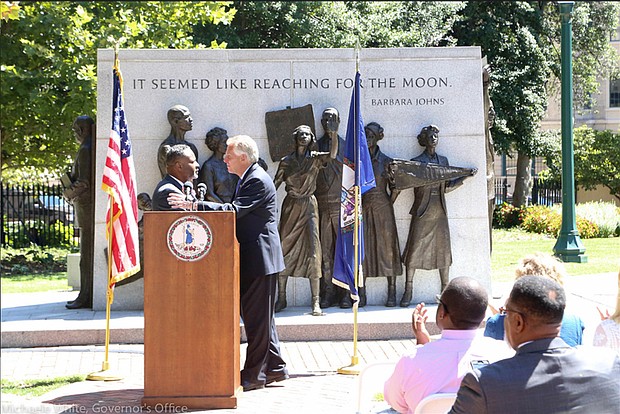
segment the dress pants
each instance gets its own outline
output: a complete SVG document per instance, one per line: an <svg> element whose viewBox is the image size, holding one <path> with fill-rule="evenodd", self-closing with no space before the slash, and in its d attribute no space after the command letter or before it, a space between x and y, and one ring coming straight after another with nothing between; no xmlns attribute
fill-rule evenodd
<svg viewBox="0 0 620 414"><path fill-rule="evenodd" d="M278 274L273 274L246 280L241 280L241 313L247 338L247 348L245 364L241 374L242 382L260 383L264 384L267 380L267 376L273 377L287 374L286 365L281 356L279 340L276 329L274 314L276 295L276 286Z"/></svg>

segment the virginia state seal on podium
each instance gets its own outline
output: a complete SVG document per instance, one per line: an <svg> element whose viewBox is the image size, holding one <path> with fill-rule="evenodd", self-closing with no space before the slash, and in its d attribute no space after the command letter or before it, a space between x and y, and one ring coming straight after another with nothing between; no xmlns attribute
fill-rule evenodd
<svg viewBox="0 0 620 414"><path fill-rule="evenodd" d="M208 254L212 244L212 231L206 222L199 217L190 215L179 219L172 223L167 233L167 244L169 249L174 256L180 260L187 261L193 261L200 260Z"/></svg>

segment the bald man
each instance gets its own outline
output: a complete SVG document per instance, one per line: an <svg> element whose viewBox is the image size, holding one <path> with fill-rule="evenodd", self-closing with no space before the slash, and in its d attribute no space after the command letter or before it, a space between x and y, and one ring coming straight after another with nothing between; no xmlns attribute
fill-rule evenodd
<svg viewBox="0 0 620 414"><path fill-rule="evenodd" d="M465 373L471 370L476 361L492 362L512 356L514 352L502 341L484 337L480 326L485 316L488 303L488 295L486 290L477 280L467 277L457 277L450 281L440 296L436 314L436 324L442 330L441 339L431 342L424 324L426 317L426 310L423 303L414 308L412 326L419 346L415 348L412 354L402 357L396 366L394 372L384 385L385 400L396 410L401 413L413 413L419 402L426 396L436 393L452 393L456 392Z"/></svg>

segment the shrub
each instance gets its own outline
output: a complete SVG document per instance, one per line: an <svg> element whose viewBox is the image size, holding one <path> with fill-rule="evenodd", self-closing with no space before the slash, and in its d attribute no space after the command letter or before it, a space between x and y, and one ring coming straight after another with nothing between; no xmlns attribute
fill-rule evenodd
<svg viewBox="0 0 620 414"><path fill-rule="evenodd" d="M501 203L503 204L497 206L494 210L493 219L493 228L511 228L516 226L520 224L521 220L521 208L513 206L513 205L506 202Z"/></svg>
<svg viewBox="0 0 620 414"><path fill-rule="evenodd" d="M613 203L607 202L599 201L597 202L589 202L578 204L576 206L576 213L577 217L582 217L594 223L598 228L598 235L594 237L609 237L613 236L620 225L620 211Z"/></svg>
<svg viewBox="0 0 620 414"><path fill-rule="evenodd" d="M66 271L66 255L76 249L49 248L45 248L33 245L31 247L23 249L3 248L0 255L2 271L3 276L8 275L57 272Z"/></svg>
<svg viewBox="0 0 620 414"><path fill-rule="evenodd" d="M521 228L529 232L544 234L548 234L554 236L558 236L561 225L561 215L549 207L542 205L533 205L523 209Z"/></svg>
<svg viewBox="0 0 620 414"><path fill-rule="evenodd" d="M534 205L528 207L523 210L523 216L521 228L529 232L542 234L546 234L557 237L561 229L562 220L561 213L561 205L556 205L551 207L540 205ZM577 230L581 238L594 238L599 236L599 230L597 224L583 217L576 215L576 222Z"/></svg>
<svg viewBox="0 0 620 414"><path fill-rule="evenodd" d="M64 225L59 220L49 225L42 220L20 221L11 221L5 220L2 233L3 240L1 240L3 246L18 248L26 248L33 244L42 246L66 248L72 248L78 246L78 243L74 237L74 231L73 224Z"/></svg>

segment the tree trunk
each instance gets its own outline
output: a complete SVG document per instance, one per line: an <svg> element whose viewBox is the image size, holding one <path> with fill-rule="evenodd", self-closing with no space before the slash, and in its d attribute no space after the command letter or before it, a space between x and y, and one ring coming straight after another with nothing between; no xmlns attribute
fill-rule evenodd
<svg viewBox="0 0 620 414"><path fill-rule="evenodd" d="M518 152L515 185L512 204L518 207L527 205L528 197L530 192L531 172L531 158L523 152Z"/></svg>

